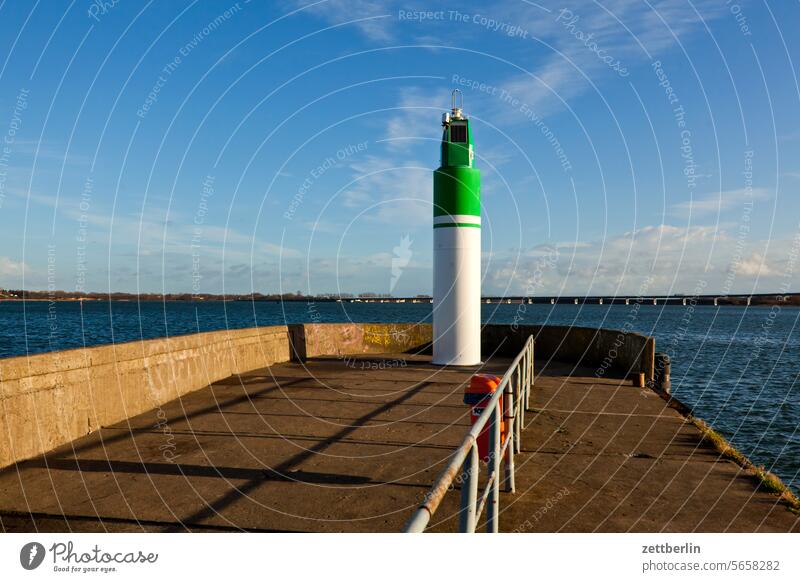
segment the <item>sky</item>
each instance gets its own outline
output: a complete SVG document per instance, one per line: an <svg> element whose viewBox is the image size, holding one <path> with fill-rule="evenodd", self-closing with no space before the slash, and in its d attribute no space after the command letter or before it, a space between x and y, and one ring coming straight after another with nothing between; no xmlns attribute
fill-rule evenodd
<svg viewBox="0 0 800 582"><path fill-rule="evenodd" d="M0 12L0 288L106 292L265 293L391 293L399 297L432 292L432 171L439 165L440 115L450 107L452 89L459 89L473 128L477 166L481 169L483 294L493 295L800 292L800 86L798 78L800 2L651 0L461 2L457 3L332 0L313 2L133 2L129 0L29 2L6 0Z"/></svg>

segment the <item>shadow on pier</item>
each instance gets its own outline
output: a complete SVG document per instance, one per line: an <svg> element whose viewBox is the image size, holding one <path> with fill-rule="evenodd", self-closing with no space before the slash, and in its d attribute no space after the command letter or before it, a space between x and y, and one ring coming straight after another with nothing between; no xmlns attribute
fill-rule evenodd
<svg viewBox="0 0 800 582"><path fill-rule="evenodd" d="M430 365L428 355L394 354L322 359L278 364L224 380L116 425L104 428L47 454L9 467L0 473L0 520L5 531L399 531L465 433L469 413L462 401L463 388L473 370L443 369ZM592 377L593 371L555 362L540 362L521 454L517 456L517 494L503 494L500 521L502 531L799 531L800 521L775 496L763 491L735 465L701 442L700 433L656 394L618 379ZM455 530L459 493L451 491L437 513L432 530ZM490 359L483 370L503 374L510 360Z"/></svg>

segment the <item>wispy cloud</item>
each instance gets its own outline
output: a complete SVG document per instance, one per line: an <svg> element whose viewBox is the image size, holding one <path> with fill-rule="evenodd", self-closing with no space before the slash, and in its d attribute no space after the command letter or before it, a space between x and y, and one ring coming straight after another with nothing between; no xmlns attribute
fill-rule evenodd
<svg viewBox="0 0 800 582"><path fill-rule="evenodd" d="M3 286L8 285L9 281L7 278L11 278L16 277L29 270L25 263L13 260L7 257L0 256L0 274L3 278Z"/></svg>
<svg viewBox="0 0 800 582"><path fill-rule="evenodd" d="M431 103L447 103L449 98L446 91L426 91L417 87L408 87L401 92L396 105L398 111L384 127L382 137L375 142L385 149L354 160L348 165L352 173L353 182L341 192L341 203L345 208L365 211L364 220L403 225L410 227L429 224L431 211L433 164L420 162L415 156L427 149L435 152L438 147L441 129L437 121L441 109L432 109Z"/></svg>
<svg viewBox="0 0 800 582"><path fill-rule="evenodd" d="M607 80L621 81L619 71L609 66L609 62L619 63L619 67L628 70L658 57L666 50L686 41L689 36L703 27L703 21L710 22L726 14L725 4L711 0L693 2L701 17L683 0L665 0L647 3L636 0L618 0L594 4L579 0L568 0L546 12L523 3L509 3L497 5L496 10L506 21L518 24L531 33L532 37L546 44L531 51L530 62L526 67L531 74L516 74L501 84L510 94L523 101L541 117L563 108L564 103L592 89L592 85ZM496 109L508 111L508 104L498 104Z"/></svg>
<svg viewBox="0 0 800 582"><path fill-rule="evenodd" d="M676 214L696 217L724 212L735 208L741 210L748 204L757 201L766 200L771 197L770 192L763 188L733 190L702 195L694 199L673 205L673 210Z"/></svg>
<svg viewBox="0 0 800 582"><path fill-rule="evenodd" d="M40 160L58 161L73 165L90 165L91 159L89 156L72 152L67 154L65 145L50 141L18 140L14 142L14 152L21 155L34 157Z"/></svg>
<svg viewBox="0 0 800 582"><path fill-rule="evenodd" d="M601 240L564 244L542 245L531 249L497 255L488 260L484 293L524 293L536 273L535 294L634 294L645 287L649 293L691 293L700 283L708 293L723 292L775 291L786 273L800 279L789 266L791 242L780 240L764 241L754 240L742 246L736 246L735 233L712 226L680 226L662 224L652 225Z"/></svg>
<svg viewBox="0 0 800 582"><path fill-rule="evenodd" d="M549 6L529 2L507 1L487 5L466 3L458 7L460 12L484 17L502 25L517 27L526 34L524 39L516 38L523 56L512 60L529 73L518 73L499 81L480 79L495 84L526 104L541 117L563 108L564 103L592 89L592 84L615 78L620 81L620 71L628 70L661 56L665 51L683 43L706 24L729 14L727 6L717 0L697 0L690 4L683 0L608 0L601 3L590 3L583 0L565 0ZM309 7L309 12L332 23L351 22L367 39L383 43L405 34L416 44L470 46L477 44L480 49L484 34L502 37L503 33L472 22L453 22L448 20L452 7L437 7L445 18L430 24L433 28L424 33L419 26L407 26L397 18L398 10L412 10L407 4L391 0L331 0ZM507 117L519 113L494 97L476 94L477 99L487 104L494 103L493 117L497 120L504 111ZM436 26L449 27L447 42L433 32L442 32ZM366 17L376 17L365 22L355 22ZM299 6L312 4L300 1ZM489 111L483 103L480 109Z"/></svg>
<svg viewBox="0 0 800 582"><path fill-rule="evenodd" d="M381 142L394 150L406 150L424 145L424 142L438 143L441 137L441 127L438 122L439 116L448 106L450 102L450 93L446 90L427 90L417 87L407 87L402 89L396 106L398 110L391 115L385 127Z"/></svg>
<svg viewBox="0 0 800 582"><path fill-rule="evenodd" d="M398 159L390 155L372 155L354 164L352 168L356 178L352 185L342 192L342 205L350 209L364 211L364 219L392 224L417 225L423 224L429 227L431 213L432 167L417 161Z"/></svg>
<svg viewBox="0 0 800 582"><path fill-rule="evenodd" d="M352 23L360 32L372 41L386 41L392 39L391 26L391 6L392 2L384 0L328 0L324 2L320 2L303 0L299 2L293 2L296 7L308 6L307 11L319 17L332 24Z"/></svg>

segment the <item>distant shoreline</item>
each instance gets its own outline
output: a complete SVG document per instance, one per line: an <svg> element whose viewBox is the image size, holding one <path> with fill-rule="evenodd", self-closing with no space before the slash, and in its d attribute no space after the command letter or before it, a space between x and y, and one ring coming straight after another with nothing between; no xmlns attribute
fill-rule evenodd
<svg viewBox="0 0 800 582"><path fill-rule="evenodd" d="M396 297L368 294L357 296L310 296L291 294L282 296L254 294L228 296L205 294L201 295L181 294L132 294L124 293L73 295L62 292L31 291L25 292L10 291L0 294L0 303L51 302L189 302L197 303L218 302L327 303L339 302L351 304L355 303L428 304L432 301L430 296ZM665 306L699 306L800 307L800 294L777 294L766 294L716 296L712 295L694 296L677 295L648 297L616 296L589 296L481 297L481 304L584 305L638 305Z"/></svg>

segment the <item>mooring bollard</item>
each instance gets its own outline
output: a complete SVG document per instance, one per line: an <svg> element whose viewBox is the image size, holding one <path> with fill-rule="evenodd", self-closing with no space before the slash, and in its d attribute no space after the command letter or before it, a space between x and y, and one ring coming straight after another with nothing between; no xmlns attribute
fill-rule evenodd
<svg viewBox="0 0 800 582"><path fill-rule="evenodd" d="M642 372L634 372L629 374L628 378L632 383L633 387L644 388L646 385L645 374Z"/></svg>
<svg viewBox="0 0 800 582"><path fill-rule="evenodd" d="M655 386L656 390L669 394L671 389L670 370L671 365L670 358L667 354L661 352L655 353Z"/></svg>

